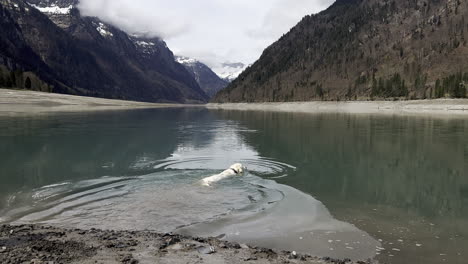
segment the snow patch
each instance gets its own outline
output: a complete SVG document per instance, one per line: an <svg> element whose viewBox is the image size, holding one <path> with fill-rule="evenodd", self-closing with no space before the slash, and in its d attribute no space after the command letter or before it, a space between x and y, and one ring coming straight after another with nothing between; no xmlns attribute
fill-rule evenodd
<svg viewBox="0 0 468 264"><path fill-rule="evenodd" d="M104 37L112 37L113 35L108 29L108 28L104 23L100 22L99 23L99 24L97 28L95 29Z"/></svg>
<svg viewBox="0 0 468 264"><path fill-rule="evenodd" d="M176 56L175 59L178 63L186 65L192 65L197 63L198 61L192 58L180 56Z"/></svg>
<svg viewBox="0 0 468 264"><path fill-rule="evenodd" d="M132 39L134 43L139 50L140 51L145 54L151 55L156 53L158 50L156 43L152 41L146 40L136 39Z"/></svg>
<svg viewBox="0 0 468 264"><path fill-rule="evenodd" d="M146 47L151 47L155 45L153 42L140 41L136 41L135 44L139 45L137 46Z"/></svg>
<svg viewBox="0 0 468 264"><path fill-rule="evenodd" d="M33 4L29 4L33 7L39 10L40 12L48 14L59 14L63 15L70 14L71 10L73 7L73 5L71 5L67 7L60 7L54 4L50 5L52 6L45 7L41 7Z"/></svg>

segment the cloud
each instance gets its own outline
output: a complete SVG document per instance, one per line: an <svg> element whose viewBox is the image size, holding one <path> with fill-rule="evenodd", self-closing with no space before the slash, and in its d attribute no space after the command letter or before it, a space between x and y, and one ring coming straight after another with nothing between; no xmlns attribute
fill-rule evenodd
<svg viewBox="0 0 468 264"><path fill-rule="evenodd" d="M274 2L273 4L265 15L261 26L248 29L246 33L250 38L259 39L265 39L270 40L279 38L282 35L286 33L301 20L304 16L316 13L324 9L334 2L334 0L279 0Z"/></svg>
<svg viewBox="0 0 468 264"><path fill-rule="evenodd" d="M188 20L180 18L188 17L188 14L183 14L189 10L166 4L167 1L159 0L81 0L78 7L84 16L97 16L103 21L114 25L129 33L136 34L142 34L150 36L155 36L163 38L172 38L190 31L190 25Z"/></svg>
<svg viewBox="0 0 468 264"><path fill-rule="evenodd" d="M333 0L239 0L232 1L220 0L90 0L80 0L79 8L83 15L96 16L106 22L114 25L129 33L162 37L176 54L193 57L214 67L228 61L249 64L256 60L265 48L296 24L305 15L315 13L325 8L333 2Z"/></svg>

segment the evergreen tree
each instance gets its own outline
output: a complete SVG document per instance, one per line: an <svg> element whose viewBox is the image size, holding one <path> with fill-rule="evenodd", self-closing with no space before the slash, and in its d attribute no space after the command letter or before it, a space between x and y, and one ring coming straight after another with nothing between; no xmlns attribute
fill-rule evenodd
<svg viewBox="0 0 468 264"><path fill-rule="evenodd" d="M11 79L11 75L8 75L6 78L5 83L5 87L10 88L14 87L13 86L13 83Z"/></svg>
<svg viewBox="0 0 468 264"><path fill-rule="evenodd" d="M10 85L7 87L17 87L16 82L16 77L14 72L10 72L10 79L9 77Z"/></svg>
<svg viewBox="0 0 468 264"><path fill-rule="evenodd" d="M319 83L316 87L316 95L318 95L323 101L324 93L322 87L321 83L320 85Z"/></svg>
<svg viewBox="0 0 468 264"><path fill-rule="evenodd" d="M31 80L28 76L25 81L25 89L29 89L28 90L32 88L32 85Z"/></svg>

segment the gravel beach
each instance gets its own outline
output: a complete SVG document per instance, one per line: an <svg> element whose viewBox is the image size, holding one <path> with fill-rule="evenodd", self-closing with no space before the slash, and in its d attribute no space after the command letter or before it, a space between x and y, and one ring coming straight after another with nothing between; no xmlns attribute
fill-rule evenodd
<svg viewBox="0 0 468 264"><path fill-rule="evenodd" d="M288 252L278 252L268 249L253 247L243 244L224 242L214 238L193 238L172 234L160 234L149 232L106 231L93 229L89 230L70 230L52 227L29 225L20 225L16 226L2 225L0 229L0 263L32 263L36 264L69 263L127 263L131 264L142 263L169 263L173 264L184 263L215 264L232 263L308 263L312 264L323 263L354 263L358 264L373 263L370 259L366 262L353 262L349 260L336 260L328 258L320 258Z"/></svg>
<svg viewBox="0 0 468 264"><path fill-rule="evenodd" d="M403 101L359 101L337 102L324 102L320 101L306 102L264 103L235 103L196 105L162 104L107 99L49 93L19 90L14 90L0 89L0 115L31 114L35 114L57 112L76 112L135 109L181 107L204 107L209 109L226 110L257 111L289 112L308 113L345 113L368 114L417 114L454 115L458 116L463 115L468 115L468 99L447 99L425 100Z"/></svg>
<svg viewBox="0 0 468 264"><path fill-rule="evenodd" d="M35 114L57 112L76 112L95 111L136 109L155 108L180 107L187 107L187 105L167 104L160 104L140 102L108 99L88 97L49 93L20 90L14 90L0 89L0 114L6 114L10 115L19 114Z"/></svg>
<svg viewBox="0 0 468 264"><path fill-rule="evenodd" d="M258 111L288 112L307 113L343 113L366 114L410 114L463 115L468 115L468 99L437 99L433 100L394 101L358 101L336 102L328 101L298 102L272 103L236 103L214 104L207 104L206 107L210 109L227 110Z"/></svg>

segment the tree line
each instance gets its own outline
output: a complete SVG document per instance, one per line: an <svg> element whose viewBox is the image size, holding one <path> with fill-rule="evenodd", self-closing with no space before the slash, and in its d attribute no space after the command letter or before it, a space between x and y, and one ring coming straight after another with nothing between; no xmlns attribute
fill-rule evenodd
<svg viewBox="0 0 468 264"><path fill-rule="evenodd" d="M53 87L47 84L42 81L34 74L30 72L25 72L20 70L16 70L10 71L0 65L0 88L21 89L41 91L48 92L52 92Z"/></svg>

